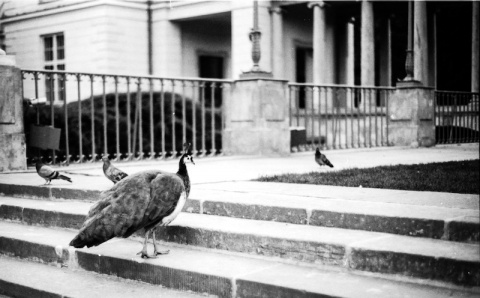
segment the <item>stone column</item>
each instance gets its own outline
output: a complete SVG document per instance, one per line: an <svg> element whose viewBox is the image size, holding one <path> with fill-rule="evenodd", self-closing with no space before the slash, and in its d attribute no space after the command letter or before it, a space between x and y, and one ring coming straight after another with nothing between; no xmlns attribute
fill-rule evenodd
<svg viewBox="0 0 480 298"><path fill-rule="evenodd" d="M270 9L272 20L272 71L274 78L280 79L285 77L283 64L284 66L283 33L283 24L282 11L280 7L275 7Z"/></svg>
<svg viewBox="0 0 480 298"><path fill-rule="evenodd" d="M480 19L479 14L479 2L473 1L472 4L472 61L472 65L471 92L479 92L479 73L480 69L479 64L479 54L480 50L479 43L479 23Z"/></svg>
<svg viewBox="0 0 480 298"><path fill-rule="evenodd" d="M373 3L367 0L363 0L361 6L361 86L375 86L375 50L374 27L374 22Z"/></svg>
<svg viewBox="0 0 480 298"><path fill-rule="evenodd" d="M225 128L223 136L223 143L225 155L286 155L290 154L289 108L287 86L288 81L268 79L261 79L254 78L250 79L243 79L235 81L232 88L229 100L225 101Z"/></svg>
<svg viewBox="0 0 480 298"><path fill-rule="evenodd" d="M321 84L325 83L325 77L324 73L325 69L325 63L324 58L326 54L325 29L326 31L325 9L325 5L323 1L309 2L309 7L313 8L313 84Z"/></svg>
<svg viewBox="0 0 480 298"><path fill-rule="evenodd" d="M347 55L347 80L346 84L349 85L353 86L354 84L354 57L355 53L354 46L354 20L350 20L347 24L347 48L348 46Z"/></svg>
<svg viewBox="0 0 480 298"><path fill-rule="evenodd" d="M22 78L21 70L16 65L15 56L7 55L0 49L0 172L15 170L24 170L27 168L26 163L26 148L23 117L23 101Z"/></svg>
<svg viewBox="0 0 480 298"><path fill-rule="evenodd" d="M413 35L414 67L414 79L418 81L425 86L429 84L428 75L428 49L427 16L427 12L426 1L414 1L414 30Z"/></svg>

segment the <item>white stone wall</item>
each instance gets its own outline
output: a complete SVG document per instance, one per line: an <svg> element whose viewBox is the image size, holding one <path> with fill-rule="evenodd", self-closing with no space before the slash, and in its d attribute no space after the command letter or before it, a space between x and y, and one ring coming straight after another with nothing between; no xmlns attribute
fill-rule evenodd
<svg viewBox="0 0 480 298"><path fill-rule="evenodd" d="M73 72L85 72L139 75L144 75L148 73L147 35L146 10L133 7L124 7L116 5L96 5L74 9L54 14L43 13L36 17L9 21L3 24L6 37L7 53L16 56L18 66L23 69L44 69L43 44L42 35L63 32L65 39L65 61L66 71ZM35 98L34 82L26 82L25 87L25 97ZM67 100L77 100L78 96L76 86L67 88ZM84 82L81 87L81 97L90 96L90 86ZM45 84L42 79L38 84L39 90L39 97L45 97ZM94 88L94 94L103 92L99 81ZM68 78L67 87L74 84L73 78ZM107 92L113 91L111 87Z"/></svg>

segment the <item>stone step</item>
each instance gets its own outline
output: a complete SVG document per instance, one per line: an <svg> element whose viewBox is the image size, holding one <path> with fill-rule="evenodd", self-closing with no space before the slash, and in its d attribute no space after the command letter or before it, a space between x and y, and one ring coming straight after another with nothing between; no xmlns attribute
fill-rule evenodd
<svg viewBox="0 0 480 298"><path fill-rule="evenodd" d="M478 212L478 196L440 193L368 189L349 189L327 186L295 185L296 192L292 191L292 186L276 183L240 182L195 185L183 211L187 212L249 219L262 220L379 232L463 242L480 242L480 216ZM53 200L57 199L91 201L96 201L101 191L58 187L0 184L0 193L11 195Z"/></svg>
<svg viewBox="0 0 480 298"><path fill-rule="evenodd" d="M388 280L374 274L358 274L345 270L329 268L320 268L282 263L274 260L257 257L249 257L212 250L192 249L184 246L160 243L170 249L170 254L153 259L144 260L135 254L141 249L140 239L115 239L90 249L74 249L66 245L75 236L75 230L30 226L2 221L0 225L0 254L36 262L52 265L77 272L83 270L163 286L168 288L227 297L413 297L477 297L480 292L477 288L460 287L442 283L431 283L421 282L399 276Z"/></svg>
<svg viewBox="0 0 480 298"><path fill-rule="evenodd" d="M238 252L253 255L261 255L291 261L298 261L310 264L331 265L361 271L403 275L411 277L436 280L472 286L480 286L480 245L372 232L254 220L248 220L221 216L181 213L169 227L157 231L157 239L207 248ZM89 208L89 203L80 202L40 201L21 199L1 198L1 218L31 224L79 229Z"/></svg>
<svg viewBox="0 0 480 298"><path fill-rule="evenodd" d="M119 298L142 297L146 298L157 297L182 298L197 298L206 296L199 293L188 292L184 292L136 281L129 280L82 270L71 270L64 268L31 262L16 258L0 255L0 268L8 268L8 270L0 270L0 295L6 295L6 297L23 297L27 298L38 297L60 297Z"/></svg>

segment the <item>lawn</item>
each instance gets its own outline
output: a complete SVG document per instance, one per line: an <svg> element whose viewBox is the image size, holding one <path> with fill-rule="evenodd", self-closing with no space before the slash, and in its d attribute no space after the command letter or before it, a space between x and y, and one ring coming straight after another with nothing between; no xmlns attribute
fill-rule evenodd
<svg viewBox="0 0 480 298"><path fill-rule="evenodd" d="M410 165L384 166L361 169L357 168L347 169L333 172L313 172L302 174L288 174L268 176L262 176L256 181L271 182L298 183L304 184L327 185L354 187L360 187L391 189L421 191L429 191L472 194L480 194L480 160L471 160Z"/></svg>

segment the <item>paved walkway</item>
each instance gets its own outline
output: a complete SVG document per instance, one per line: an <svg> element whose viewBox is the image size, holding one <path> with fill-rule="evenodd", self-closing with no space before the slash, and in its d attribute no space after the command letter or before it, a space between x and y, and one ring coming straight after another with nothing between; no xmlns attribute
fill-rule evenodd
<svg viewBox="0 0 480 298"><path fill-rule="evenodd" d="M287 157L233 156L226 156L211 158L198 158L194 160L196 164L188 166L190 177L193 184L199 184L251 180L263 175L267 175L287 173L303 173L313 171L336 171L349 168L366 168L384 165L411 164L479 159L479 143L472 144L448 145L441 145L429 148L389 147L335 150L323 151L335 167L334 168L320 167L314 162L314 152L295 153ZM103 175L101 162L93 164L73 164L67 167L55 166L58 170L70 176L74 182L71 184L65 181L53 181L52 185L66 188L103 190L113 185ZM178 160L169 160L167 161L144 161L125 163L118 162L113 164L130 174L149 169L159 169L174 172L178 169ZM36 173L34 168L30 168L26 171L0 173L0 183L5 184L30 185L41 185L45 182Z"/></svg>

